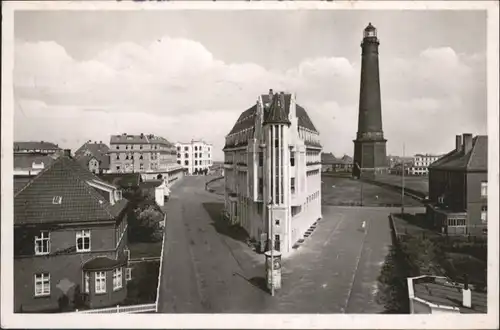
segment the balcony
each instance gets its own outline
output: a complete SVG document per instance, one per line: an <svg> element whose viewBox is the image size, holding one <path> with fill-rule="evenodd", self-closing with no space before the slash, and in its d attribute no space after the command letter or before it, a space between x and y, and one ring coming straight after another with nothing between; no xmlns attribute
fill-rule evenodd
<svg viewBox="0 0 500 330"><path fill-rule="evenodd" d="M234 164L232 161L225 161L224 164L224 168L231 169L233 168Z"/></svg>
<svg viewBox="0 0 500 330"><path fill-rule="evenodd" d="M238 162L237 164L238 168L238 170L245 171L247 170L247 164L242 162Z"/></svg>

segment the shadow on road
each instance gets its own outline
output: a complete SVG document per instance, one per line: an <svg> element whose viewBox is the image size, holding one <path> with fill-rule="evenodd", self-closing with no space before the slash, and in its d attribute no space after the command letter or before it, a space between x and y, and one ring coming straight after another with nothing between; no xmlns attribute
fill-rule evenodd
<svg viewBox="0 0 500 330"><path fill-rule="evenodd" d="M266 279L263 277L258 277L260 276L250 278L250 279L247 278L243 275L239 273L234 272L233 275L234 276L238 276L242 278L249 283L255 287L265 292L265 293L269 293L269 291L267 287Z"/></svg>
<svg viewBox="0 0 500 330"><path fill-rule="evenodd" d="M215 228L217 232L221 234L242 242L246 242L249 237L248 233L241 227L236 225L231 225L223 218L222 213L225 204L221 203L214 202L212 203L204 203L202 204L205 209L209 215L212 221L211 225Z"/></svg>

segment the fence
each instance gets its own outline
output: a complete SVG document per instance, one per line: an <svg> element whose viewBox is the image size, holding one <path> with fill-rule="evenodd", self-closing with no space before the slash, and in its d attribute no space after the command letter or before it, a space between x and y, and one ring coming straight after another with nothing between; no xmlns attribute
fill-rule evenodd
<svg viewBox="0 0 500 330"><path fill-rule="evenodd" d="M151 304L134 305L128 306L119 306L100 309L95 309L79 311L77 310L72 313L93 314L104 314L127 313L137 313L156 312L156 302Z"/></svg>

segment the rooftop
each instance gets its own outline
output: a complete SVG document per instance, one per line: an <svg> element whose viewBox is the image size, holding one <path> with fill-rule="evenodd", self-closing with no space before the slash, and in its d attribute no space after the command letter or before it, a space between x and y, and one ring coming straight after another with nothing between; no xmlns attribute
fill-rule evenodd
<svg viewBox="0 0 500 330"><path fill-rule="evenodd" d="M463 299L463 284L450 283L446 278L434 276L420 276L422 277L413 278L412 282L413 284L414 296L426 301L437 305L458 308L461 313L487 313L487 294L475 291L471 289L471 308L464 307L462 303Z"/></svg>
<svg viewBox="0 0 500 330"><path fill-rule="evenodd" d="M99 184L108 185L81 165L73 158L67 155L61 156L15 193L14 200L14 225L60 223L75 223L114 220L121 215L127 204L127 200L122 199L113 204L107 201L89 182Z"/></svg>
<svg viewBox="0 0 500 330"><path fill-rule="evenodd" d="M45 167L49 165L56 159L50 155L38 154L14 154L13 158L14 162L14 169L27 169L32 168L33 163L39 164L43 163Z"/></svg>
<svg viewBox="0 0 500 330"><path fill-rule="evenodd" d="M110 144L160 144L168 146L173 148L174 145L166 139L162 137L153 135L154 134L148 134L132 135L125 133L119 135L112 135L110 140Z"/></svg>
<svg viewBox="0 0 500 330"><path fill-rule="evenodd" d="M470 150L466 151L465 152L463 143L458 151L456 148L429 166L429 169L461 171L487 171L487 158L488 140L487 136L479 135L472 139L472 145Z"/></svg>
<svg viewBox="0 0 500 330"><path fill-rule="evenodd" d="M19 150L59 150L62 149L58 147L58 145L51 142L41 141L17 141L19 142L14 142L14 151Z"/></svg>
<svg viewBox="0 0 500 330"><path fill-rule="evenodd" d="M98 177L107 182L122 188L134 187L138 187L141 181L142 181L140 173L114 173L110 174L102 174Z"/></svg>

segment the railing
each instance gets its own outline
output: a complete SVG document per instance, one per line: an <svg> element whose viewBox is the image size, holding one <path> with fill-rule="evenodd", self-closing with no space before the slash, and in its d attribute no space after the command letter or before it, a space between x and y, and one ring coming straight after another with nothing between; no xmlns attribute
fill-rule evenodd
<svg viewBox="0 0 500 330"><path fill-rule="evenodd" d="M71 313L94 314L103 314L126 313L139 313L152 312L156 312L156 302L151 304L134 305L128 306L121 306L117 305L116 307L105 308L101 309L95 309L79 311L77 310Z"/></svg>

